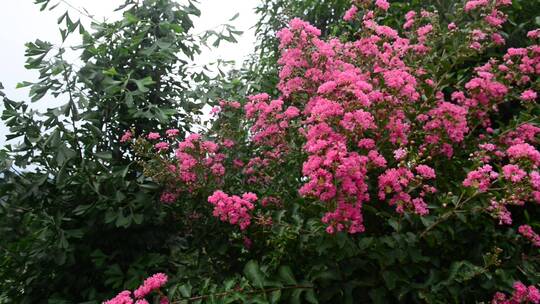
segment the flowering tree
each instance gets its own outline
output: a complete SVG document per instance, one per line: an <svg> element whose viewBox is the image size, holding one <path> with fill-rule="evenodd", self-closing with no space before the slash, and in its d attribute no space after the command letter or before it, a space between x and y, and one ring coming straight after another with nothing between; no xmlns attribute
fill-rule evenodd
<svg viewBox="0 0 540 304"><path fill-rule="evenodd" d="M279 96L273 98L265 93L250 96L244 101L223 101L211 111L215 118L209 131L180 138L176 129L140 135L136 139L130 130L122 140L132 143L146 174L164 187L161 201L178 222L179 229L193 237L191 244L210 244L200 238L212 233L233 245L208 249L209 259L223 257L225 263L211 262L219 272L202 280L181 273L171 288L172 298L186 301L210 299L277 302L281 298L310 302L395 301L442 303L492 300L496 303L540 302L537 287L539 262L538 207L540 200L540 162L537 94L540 70L540 29L527 33L532 45L525 48L509 48L503 58L493 58L464 74L454 75L447 71L506 41L501 29L510 0L472 0L457 8L456 19L442 27L435 12L409 11L399 29L379 23L391 5L385 0L354 2L343 18L358 29L355 40L345 43L336 38L321 39L319 29L297 18L277 34L280 40ZM501 115L502 107L516 108L511 115ZM511 298L499 292L515 288ZM245 262L243 276L238 267ZM532 284L528 288L519 280Z"/></svg>

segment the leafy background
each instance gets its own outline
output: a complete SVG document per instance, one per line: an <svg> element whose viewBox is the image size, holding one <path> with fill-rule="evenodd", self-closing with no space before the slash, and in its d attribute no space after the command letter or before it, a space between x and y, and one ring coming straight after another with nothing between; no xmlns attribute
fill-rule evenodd
<svg viewBox="0 0 540 304"><path fill-rule="evenodd" d="M336 237L304 232L322 230L317 221L301 215L298 201L282 212L283 223L253 243L265 245L247 252L238 241L241 237L210 219L196 225L177 218L163 205L157 204L160 187L141 175L142 169L119 139L124 130L132 128L138 132L174 126L186 131L198 124L203 105L213 105L220 99L240 99L253 92L268 92L276 96L278 50L274 33L294 17L300 17L322 29L324 37L339 34L342 39L353 39L352 28L340 19L351 2L342 0L265 0L257 8L260 19L256 25L257 42L255 51L241 68L217 74L194 71L188 67L204 45L211 45L220 40L235 41L240 33L232 26L199 35L193 32L193 18L200 14L195 1L182 5L170 0L127 1L120 9L123 16L118 22L95 22L91 29L84 28L79 21L57 9L62 38L74 35L82 36L80 60L85 64L78 66L65 58L66 49L38 40L27 44L26 68L39 72L39 80L32 83L21 81L21 86L31 88L28 100L16 101L1 92L4 103L2 119L10 129L9 138L21 144L8 144L0 151L1 175L0 186L0 303L97 303L125 288L134 288L149 274L160 271L172 276L170 295L186 298L219 293L224 296L197 298L206 301L229 301L278 302L285 298L298 302L454 302L486 300L485 291L497 286L510 286L514 277L525 276L532 283L539 283L537 263L520 263L522 273L516 273L513 263L492 273L487 271L495 266L497 249L491 247L511 231L495 230L484 232L493 239L477 238L470 232L471 227L485 227L482 217L452 218L424 240L391 220L385 213L366 208L367 221L388 221L388 225L368 236L355 238L340 234ZM540 25L538 1L515 0L509 12L509 23L505 29L509 46L524 46L525 32ZM412 8L435 8L446 16L452 16L454 1L431 1L393 1L387 25L399 24L404 13ZM59 96L67 98L66 104L44 111L31 110L30 102ZM504 49L494 49L483 56L454 67L453 75L463 74L490 56L501 55ZM507 242L504 249L506 259L512 259L525 249ZM49 0L36 0L37 5L50 9ZM435 219L428 216L422 224L429 226ZM206 198L194 197L191 202L204 202ZM479 252L493 252L479 260Z"/></svg>

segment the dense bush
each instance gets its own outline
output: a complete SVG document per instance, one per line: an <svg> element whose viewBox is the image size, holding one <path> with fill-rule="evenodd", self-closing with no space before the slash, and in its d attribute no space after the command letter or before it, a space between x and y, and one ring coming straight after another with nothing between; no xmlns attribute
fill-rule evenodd
<svg viewBox="0 0 540 304"><path fill-rule="evenodd" d="M188 237L188 248L203 248L208 262L204 279L194 275L201 265L185 265L170 287L171 298L187 301L208 299L212 302L279 302L284 300L316 302L424 302L435 303L492 301L497 302L539 302L538 277L540 236L536 232L540 185L538 139L538 97L540 65L540 46L534 43L540 36L540 31L529 31L530 47L509 49L499 58L492 58L475 68L453 73L453 67L476 58L491 48L505 44L500 28L507 18L503 11L511 1L469 1L454 8L458 17L443 25L435 12L409 11L398 29L381 24L390 3L380 0L373 5L356 0L343 18L357 29L352 42L320 38L321 30L299 19L293 19L287 28L279 32L280 45L278 97L273 99L266 93L249 96L247 101L223 101L214 110L215 119L211 131L177 139L178 130L150 131L134 139L129 131L123 139L131 142L146 174L165 187L161 199L176 220L177 229ZM514 289L512 297L496 292L510 290ZM512 111L499 111L510 106Z"/></svg>
<svg viewBox="0 0 540 304"><path fill-rule="evenodd" d="M171 124L186 133L196 123L201 112L203 92L196 91L197 84L206 83L211 77L191 68L194 59L209 38L232 39L239 33L227 25L220 31L193 33L192 18L201 14L192 2L182 5L170 0L127 1L119 8L121 20L110 22L93 21L92 30L88 30L66 12L58 20L64 45L58 46L39 40L27 44L27 68L39 72L39 79L36 83L22 82L19 86L30 86L31 102L44 102L47 107L52 99L66 100L66 104L37 112L27 101L15 101L2 95L4 105L2 119L10 130L7 139L12 141L0 153L2 174L0 184L0 303L3 296L16 303L72 303L92 300L96 302L110 295L110 290L126 286L134 287L150 268L168 268L170 251L165 241L177 235L165 219L166 215L152 203L157 199L157 186L140 174L141 169L125 153L129 150L118 141L126 127L141 131ZM56 7L57 1L37 0L43 9ZM71 48L66 37L77 35L82 44ZM74 53L79 56L78 60L70 61Z"/></svg>
<svg viewBox="0 0 540 304"><path fill-rule="evenodd" d="M277 55L255 62L240 79L267 78L262 83L246 84L238 79L221 88L226 99L259 89L267 92L221 102L213 110L209 130L191 134L192 107L199 108L197 91L177 91L172 87L169 94L189 94L190 105L179 105L186 115L177 120L133 120L131 111L111 122L110 135L84 141L67 136L58 143L85 155L65 158L66 166L50 165L63 149L47 145L48 132L39 125L40 138L28 137L30 128L17 129L20 121L31 121L30 116L16 115L10 126L29 139L25 151L40 151L36 158L43 161L36 174L9 174L4 185L2 229L10 229L2 259L2 291L11 299L30 302L70 302L111 297L110 304L141 302L153 299L155 303L275 303L280 302L339 303L388 302L435 303L487 302L500 303L539 302L539 252L540 154L538 148L540 50L538 30L510 37L503 31L524 32L511 22L520 17L520 8L509 0L433 1L438 13L417 2L353 1L266 1L267 8L276 3L274 16L285 7L293 15L306 15L316 26L295 17L267 46L261 45L262 55ZM125 28L136 34L152 6L164 8L155 19L167 15L172 1L145 1L141 7L134 2L118 28ZM130 65L131 56L122 57L123 43L108 58L126 58L115 67L145 67L136 73L143 80L152 60L141 52L140 65ZM94 94L75 95L78 99L96 94L91 112L102 113L100 98L116 85L93 88L94 81L84 83L84 91ZM152 100L144 88L160 90L153 80L134 84L138 106ZM114 104L130 106L123 89L107 98ZM66 134L79 136L85 133L59 123L54 126ZM117 151L110 156L97 148L96 141ZM221 90L215 87L199 98L210 99ZM514 48L504 44L506 38L517 44L527 43L527 47ZM87 46L90 55L111 45ZM89 75L103 71L111 78L132 74L109 75L104 65ZM129 192L115 186L118 181L129 182ZM269 36L278 22L258 32ZM26 110L25 105L7 100L15 109ZM71 143L90 143L78 151ZM76 126L90 121L86 114ZM158 101L180 100L161 96ZM85 68L76 74L84 80ZM32 162L20 157L19 165ZM125 290L112 299L113 291ZM162 76L174 71L165 67ZM192 6L179 11L194 12ZM22 219L28 228L16 223ZM164 109L163 103L151 108Z"/></svg>

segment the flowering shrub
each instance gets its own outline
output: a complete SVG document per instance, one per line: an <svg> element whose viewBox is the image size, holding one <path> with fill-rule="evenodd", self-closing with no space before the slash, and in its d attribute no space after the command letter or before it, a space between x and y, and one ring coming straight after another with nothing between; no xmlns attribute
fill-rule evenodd
<svg viewBox="0 0 540 304"><path fill-rule="evenodd" d="M524 285L524 284L520 282L516 282L513 287L514 287L514 291L511 298L509 300L505 294L498 292L495 295L492 301L492 304L501 304L524 303L540 303L540 291L536 287L532 285L528 287Z"/></svg>
<svg viewBox="0 0 540 304"><path fill-rule="evenodd" d="M129 290L123 291L113 298L107 301L103 302L103 304L146 304L150 303L145 299L151 292L156 292L161 295L159 302L161 304L168 304L169 302L168 298L161 293L160 288L166 284L168 279L166 274L161 273L157 273L150 277L145 280L142 285L137 288L132 294ZM132 295L135 299L135 301L133 300Z"/></svg>
<svg viewBox="0 0 540 304"><path fill-rule="evenodd" d="M280 264L293 263L299 267L293 270L311 284L304 298L310 302L357 299L439 302L488 301L498 289L506 289L520 279L537 284L539 235L532 228L538 226L536 216L540 197L540 161L537 92L540 88L540 58L539 31L530 32L531 45L524 48L508 48L503 58L491 58L465 75L450 75L449 68L505 43L501 27L506 18L504 9L512 3L508 0L466 0L454 21L445 25L434 11L408 12L400 29L382 24L390 6L387 1L355 1L342 19L358 29L356 40L344 42L338 38L321 39L319 29L299 19L294 19L276 35L280 40L279 96L273 98L265 93L250 96L244 101L223 102L211 111L214 116L212 127L206 133L186 135L169 130L163 135L154 131L133 141L131 130L121 141L131 141L146 173L165 188L161 199L180 220L193 220L193 209L197 210L197 219L214 217L233 226L220 226L242 248L243 256L255 258L266 264L261 269L249 267L245 273L254 289L237 288L237 293L250 295L299 288L291 297L300 297L303 286L292 284L276 286L259 277L278 272ZM511 300L498 292L492 303L538 302L538 290L516 282ZM502 115L500 109L509 105L518 109L510 118ZM233 292L218 294L224 297Z"/></svg>

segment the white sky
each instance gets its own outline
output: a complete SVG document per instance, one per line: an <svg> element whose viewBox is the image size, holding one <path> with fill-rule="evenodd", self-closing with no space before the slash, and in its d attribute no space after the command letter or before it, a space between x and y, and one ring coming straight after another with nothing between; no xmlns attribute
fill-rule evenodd
<svg viewBox="0 0 540 304"><path fill-rule="evenodd" d="M0 43L2 50L0 58L0 80L5 88L4 92L13 100L28 100L28 89L15 89L16 83L24 81L36 81L39 74L35 71L29 71L24 68L25 59L24 54L25 49L24 44L39 39L59 44L61 40L58 28L57 19L66 9L70 9L70 16L72 20L76 20L80 17L85 27L89 29L90 20L62 4L54 11L39 11L39 6L34 4L32 0L2 0L2 8L0 12ZM259 2L258 0L200 0L198 6L202 13L201 17L196 19L194 33L198 33L224 23L230 23L243 32L238 44L233 44L222 41L219 48L205 51L196 60L196 65L203 65L220 59L233 60L239 65L245 57L253 51L255 41L254 30L250 28L257 22L257 17L253 10ZM84 8L98 20L118 18L113 10L125 1L121 0L67 0L75 7ZM56 104L50 95L43 99L34 106L37 108L45 109ZM5 135L8 131L0 122L0 147L5 144ZM241 15L231 23L227 21L237 13ZM76 45L78 41L74 41L68 45ZM0 104L0 112L4 106Z"/></svg>

